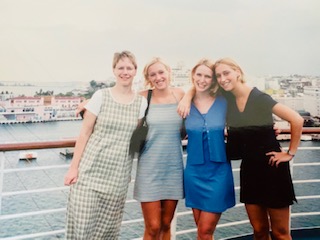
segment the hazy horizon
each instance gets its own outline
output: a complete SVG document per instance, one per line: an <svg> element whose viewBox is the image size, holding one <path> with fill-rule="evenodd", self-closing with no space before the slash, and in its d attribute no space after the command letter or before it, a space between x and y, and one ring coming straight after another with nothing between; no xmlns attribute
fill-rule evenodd
<svg viewBox="0 0 320 240"><path fill-rule="evenodd" d="M141 78L143 66L153 57L160 56L173 67L182 61L187 68L191 68L200 58L206 57L216 59L227 56L236 59L248 76L281 75L299 75L320 76L320 13L320 1L316 0L240 0L219 1L205 0L197 1L185 0L167 1L150 1L144 0L128 1L94 0L90 1L82 0L1 0L0 5L0 82L77 82L104 81L113 76L111 64L114 51L129 50L136 54L138 65L137 79Z"/></svg>

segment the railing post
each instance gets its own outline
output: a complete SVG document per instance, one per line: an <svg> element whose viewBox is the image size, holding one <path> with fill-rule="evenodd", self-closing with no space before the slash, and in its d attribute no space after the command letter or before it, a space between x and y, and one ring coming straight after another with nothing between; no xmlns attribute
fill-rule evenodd
<svg viewBox="0 0 320 240"><path fill-rule="evenodd" d="M177 209L176 209L172 220L170 228L171 230L171 240L176 240L177 220Z"/></svg>
<svg viewBox="0 0 320 240"><path fill-rule="evenodd" d="M291 161L289 163L291 175L292 177L290 178L293 178L293 168L294 156ZM292 208L290 204L289 209L289 229L291 233L291 215L292 211L291 213Z"/></svg>
<svg viewBox="0 0 320 240"><path fill-rule="evenodd" d="M4 152L0 152L0 216L2 212L2 196L3 186L4 170Z"/></svg>

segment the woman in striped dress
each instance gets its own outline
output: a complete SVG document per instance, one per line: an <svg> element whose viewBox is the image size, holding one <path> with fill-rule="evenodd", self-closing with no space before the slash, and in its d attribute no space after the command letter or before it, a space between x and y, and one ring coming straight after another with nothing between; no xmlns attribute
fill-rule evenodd
<svg viewBox="0 0 320 240"><path fill-rule="evenodd" d="M127 51L119 53L115 53L113 61L113 71L116 78L116 83L114 87L97 91L86 106L85 116L79 137L76 143L74 155L71 164L64 181L65 185L71 185L70 190L67 212L67 216L66 239L88 240L89 239L116 239L118 238L128 186L130 180L132 164L132 159L128 156L129 143L132 133L136 127L138 119L143 117L146 106L146 100L142 97L134 93L132 89L132 83L133 79L136 74L137 65L134 55Z"/></svg>
<svg viewBox="0 0 320 240"><path fill-rule="evenodd" d="M152 96L147 117L147 121L149 128L147 139L143 152L139 158L138 163L134 191L134 198L139 201L141 205L145 223L144 239L170 239L170 226L176 207L178 200L184 198L183 185L183 159L180 132L182 123L182 119L177 113L177 105L184 94L183 90L179 88L174 88L170 86L170 67L159 58L155 58L146 65L144 69L145 84L152 89ZM148 90L140 92L143 96L147 96Z"/></svg>

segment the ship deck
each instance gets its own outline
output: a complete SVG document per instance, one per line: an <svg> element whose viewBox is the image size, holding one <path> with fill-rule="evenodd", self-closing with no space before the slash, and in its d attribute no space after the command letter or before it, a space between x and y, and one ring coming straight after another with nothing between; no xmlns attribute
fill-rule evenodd
<svg viewBox="0 0 320 240"><path fill-rule="evenodd" d="M60 141L42 142L33 142L14 144L0 144L0 239L64 239L64 232L66 204L69 189L63 185L62 179L70 163L70 158L59 153L73 147L75 143L74 138ZM300 147L299 152L308 157L299 157L299 153L292 164L294 185L297 191L298 204L293 205L291 213L291 226L293 239L320 239L320 163L319 159L320 153L320 147ZM237 201L236 206L223 214L220 221L215 234L215 239L252 239L251 228L242 204ZM132 181L129 188L121 230L120 240L133 240L142 239L143 231L143 219L139 203L132 199L132 195L136 162L135 160L132 176ZM172 239L195 239L196 232L191 209L185 208L183 199L178 205L176 215L172 224ZM34 160L18 160L19 151L37 151L38 158ZM239 169L239 161L233 161L233 175L238 177ZM239 192L239 179L235 176L235 191Z"/></svg>

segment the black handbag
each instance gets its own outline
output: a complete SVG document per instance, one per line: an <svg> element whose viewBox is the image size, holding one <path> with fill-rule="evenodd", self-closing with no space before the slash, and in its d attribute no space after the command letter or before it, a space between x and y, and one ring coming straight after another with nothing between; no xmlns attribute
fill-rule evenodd
<svg viewBox="0 0 320 240"><path fill-rule="evenodd" d="M147 108L146 108L144 116L141 120L140 123L134 131L131 137L130 142L129 153L133 158L136 153L140 156L143 150L148 132L149 128L147 122L146 123L146 118L148 111L152 93L152 90L148 90L147 102L148 102Z"/></svg>
<svg viewBox="0 0 320 240"><path fill-rule="evenodd" d="M185 140L187 137L187 133L185 123L185 118L183 118L182 124L180 130L180 136L181 140Z"/></svg>

